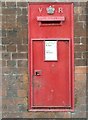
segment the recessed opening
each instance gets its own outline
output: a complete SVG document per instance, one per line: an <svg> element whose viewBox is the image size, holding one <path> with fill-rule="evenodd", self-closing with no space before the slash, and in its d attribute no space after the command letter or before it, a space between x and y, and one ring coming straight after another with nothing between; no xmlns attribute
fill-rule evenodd
<svg viewBox="0 0 88 120"><path fill-rule="evenodd" d="M43 107L38 106L34 107L36 106L33 106L33 109L71 109L71 107L69 106L65 107L67 106L62 107L62 106L50 107L46 106L48 107L41 106Z"/></svg>
<svg viewBox="0 0 88 120"><path fill-rule="evenodd" d="M43 25L62 25L62 21L41 21L40 24Z"/></svg>

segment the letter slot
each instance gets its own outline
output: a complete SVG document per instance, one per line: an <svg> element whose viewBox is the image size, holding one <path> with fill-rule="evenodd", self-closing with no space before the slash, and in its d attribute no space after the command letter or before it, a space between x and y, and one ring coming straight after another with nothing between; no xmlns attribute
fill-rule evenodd
<svg viewBox="0 0 88 120"><path fill-rule="evenodd" d="M65 17L63 16L57 16L53 17L52 15L52 17L48 16L49 17L41 16L37 16L37 20L40 24L41 25L63 25L61 24L65 21Z"/></svg>

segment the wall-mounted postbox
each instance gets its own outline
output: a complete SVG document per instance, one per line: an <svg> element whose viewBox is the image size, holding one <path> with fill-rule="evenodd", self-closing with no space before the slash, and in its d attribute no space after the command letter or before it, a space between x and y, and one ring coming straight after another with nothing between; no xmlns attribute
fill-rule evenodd
<svg viewBox="0 0 88 120"><path fill-rule="evenodd" d="M29 14L28 18L29 24L28 23L29 32L28 30L29 38L29 72L30 76L29 89L29 110L36 111L52 111L50 110L57 111L73 111L74 105L74 83L73 85L74 79L74 57L73 36L73 3L31 3L28 8Z"/></svg>

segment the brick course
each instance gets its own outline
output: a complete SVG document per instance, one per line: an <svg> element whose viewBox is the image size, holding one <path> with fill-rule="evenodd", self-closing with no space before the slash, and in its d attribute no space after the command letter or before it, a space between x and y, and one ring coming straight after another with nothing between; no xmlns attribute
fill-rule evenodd
<svg viewBox="0 0 88 120"><path fill-rule="evenodd" d="M75 52L75 110L73 113L69 112L32 112L34 113L30 112L27 111L28 101L28 86L29 82L28 65L28 3L26 2L2 2L2 60L3 58L2 64L3 68L2 70L3 76L2 80L3 84L3 99L2 103L3 107L3 118L53 118L86 118L86 73L88 73L88 67L86 67L86 64L88 64L88 58L87 51L88 46L86 45L88 41L86 38L87 35L86 30L86 20L87 20L86 16L87 12L87 8L86 3L77 3L79 2L74 3L74 22L75 20L74 26L74 30L75 36L74 34Z"/></svg>

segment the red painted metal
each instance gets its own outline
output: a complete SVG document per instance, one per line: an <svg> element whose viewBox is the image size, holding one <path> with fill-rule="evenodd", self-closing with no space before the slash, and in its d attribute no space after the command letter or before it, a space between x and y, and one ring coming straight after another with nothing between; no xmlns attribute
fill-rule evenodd
<svg viewBox="0 0 88 120"><path fill-rule="evenodd" d="M44 17L45 16L41 17L43 16L37 16L37 21L41 21L39 22L44 21L65 21L65 17L63 16L53 16L55 17L51 16L53 17L50 16L46 17L48 16Z"/></svg>
<svg viewBox="0 0 88 120"><path fill-rule="evenodd" d="M29 13L28 18L28 28L29 49L28 60L29 58L29 72L30 76L29 91L29 108L27 108L31 111L73 111L74 109L74 46L73 35L74 37L73 30L73 3L30 3L28 9ZM57 41L57 58L56 62L55 60L49 61L51 60L45 60L45 42L48 41ZM50 7L48 6L52 6L55 10L53 14L48 14L46 9ZM63 8L63 12L58 13L59 8Z"/></svg>

